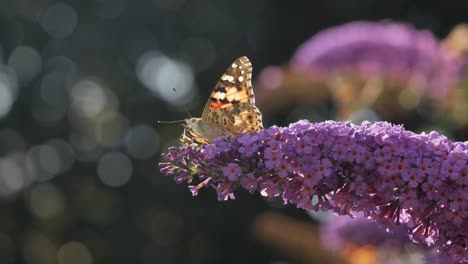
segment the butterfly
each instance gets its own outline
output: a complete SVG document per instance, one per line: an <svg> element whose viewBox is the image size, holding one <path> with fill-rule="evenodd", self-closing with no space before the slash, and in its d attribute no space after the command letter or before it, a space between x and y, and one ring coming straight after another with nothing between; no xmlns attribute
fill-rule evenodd
<svg viewBox="0 0 468 264"><path fill-rule="evenodd" d="M201 118L193 118L185 119L185 128L180 139L182 145L185 146L199 147L203 144L209 143L214 139L221 136L232 136L243 133L248 133L263 130L262 115L259 110L255 105L255 98L251 82L252 74L252 65L247 57L243 56L234 61L221 77L212 92L206 104L203 112Z"/></svg>

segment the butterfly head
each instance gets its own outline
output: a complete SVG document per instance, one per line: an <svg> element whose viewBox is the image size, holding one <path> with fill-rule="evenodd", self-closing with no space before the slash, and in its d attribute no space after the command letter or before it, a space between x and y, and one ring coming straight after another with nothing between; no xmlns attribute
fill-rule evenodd
<svg viewBox="0 0 468 264"><path fill-rule="evenodd" d="M185 118L186 126L191 127L195 127L200 120L200 118L187 118L186 120Z"/></svg>

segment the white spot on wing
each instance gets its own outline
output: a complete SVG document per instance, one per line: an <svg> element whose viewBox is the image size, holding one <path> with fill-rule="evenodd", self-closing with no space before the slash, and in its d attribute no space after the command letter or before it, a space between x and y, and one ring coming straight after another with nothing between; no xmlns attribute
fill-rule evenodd
<svg viewBox="0 0 468 264"><path fill-rule="evenodd" d="M223 99L226 97L226 93L222 92L217 92L213 94L212 97L218 99L222 100Z"/></svg>
<svg viewBox="0 0 468 264"><path fill-rule="evenodd" d="M230 75L224 74L223 75L221 78L221 80L226 81L233 83L234 79L234 77Z"/></svg>

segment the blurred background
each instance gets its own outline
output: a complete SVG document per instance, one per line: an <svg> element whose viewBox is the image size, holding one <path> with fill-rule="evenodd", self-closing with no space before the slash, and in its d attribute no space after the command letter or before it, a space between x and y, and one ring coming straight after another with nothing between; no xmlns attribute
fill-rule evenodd
<svg viewBox="0 0 468 264"><path fill-rule="evenodd" d="M337 120L382 120L397 123L417 132L437 129L452 139L464 141L468 139L468 104L465 65L467 57L468 33L465 25L468 2L461 0L442 1L366 0L353 1L325 0L310 1L120 0L2 0L0 7L0 263L60 264L123 263L299 263L311 261L256 239L252 232L254 220L260 213L273 211L289 217L291 226L298 219L308 222L313 229L332 219L321 215L311 217L307 212L243 192L237 193L235 201L217 202L214 190L204 190L196 197L192 197L187 187L162 176L157 165L161 154L170 146L177 145L182 128L180 124L157 124L158 120L179 120L187 117L186 107L194 117L200 114L211 90L225 69L237 58L244 55L249 57L254 67L254 88L265 126L284 125L305 118L312 121ZM375 251L364 253L372 264L378 262ZM407 259L403 263L422 263L422 257Z"/></svg>

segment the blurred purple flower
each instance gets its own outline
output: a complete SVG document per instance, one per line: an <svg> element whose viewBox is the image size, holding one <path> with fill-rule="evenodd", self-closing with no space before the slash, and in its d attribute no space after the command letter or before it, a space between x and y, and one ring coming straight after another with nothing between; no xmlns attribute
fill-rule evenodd
<svg viewBox="0 0 468 264"><path fill-rule="evenodd" d="M361 215L359 215L354 218L343 216L333 216L321 222L320 229L321 242L330 249L336 251L338 251L350 245L360 247L368 245L381 248L386 248L396 250L404 250L407 246L415 246L408 237L407 234L408 229L405 225L401 225L394 228L391 233L370 220Z"/></svg>
<svg viewBox="0 0 468 264"><path fill-rule="evenodd" d="M343 216L332 216L322 221L320 225L320 232L321 242L329 249L336 252L341 252L347 248L358 248L370 246L382 255L377 257L380 263L407 263L408 258L420 256L424 261L419 263L427 263L425 264L438 263L450 264L458 262L445 254L439 254L430 248L420 244L413 244L407 235L409 228L405 225L400 225L395 227L392 232L388 232L377 224L366 218L363 215L359 214L354 218Z"/></svg>
<svg viewBox="0 0 468 264"><path fill-rule="evenodd" d="M429 30L417 30L410 25L388 22L353 22L328 29L318 33L300 46L291 60L290 63L293 68L300 71L311 71L314 76L338 72L348 72L361 74L365 77L380 75L390 76L404 79L416 84L416 88L423 89L434 99L442 99L454 83L461 78L463 66L463 60L460 56L450 53L434 36Z"/></svg>
<svg viewBox="0 0 468 264"><path fill-rule="evenodd" d="M203 183L189 188L195 196L202 187L212 187L217 191L219 200L234 199L233 192L241 186L251 192L258 191L261 195L271 198L281 195L285 203L294 203L299 207L315 211L322 210L332 210L341 215L354 215L357 211L392 230L402 223L408 227L408 235L413 241L432 244L458 261L468 261L468 187L465 181L457 181L458 177L464 177L465 170L455 169L462 166L452 166L456 172L444 173L443 164L456 160L460 165L468 162L468 142L453 142L436 132L416 134L401 127L384 122L363 122L360 126L347 122L330 121L312 124L307 121L299 121L286 128L272 127L253 134L243 134L230 139L222 137L201 148L170 148L168 153L162 155L161 172L174 177L177 182L188 181L198 178ZM258 145L258 151L248 156L240 149L251 144ZM303 153L304 144L314 150L308 154Z"/></svg>
<svg viewBox="0 0 468 264"><path fill-rule="evenodd" d="M446 254L431 254L426 256L425 255L424 262L422 263L427 264L454 264L459 263L456 261L448 255Z"/></svg>

